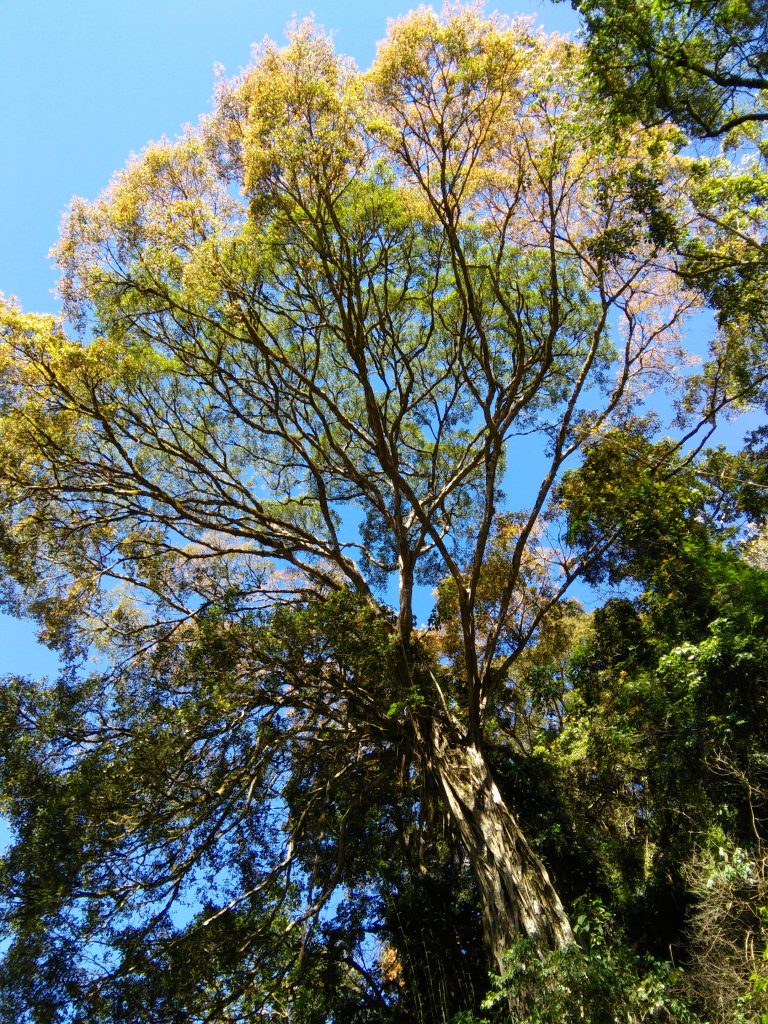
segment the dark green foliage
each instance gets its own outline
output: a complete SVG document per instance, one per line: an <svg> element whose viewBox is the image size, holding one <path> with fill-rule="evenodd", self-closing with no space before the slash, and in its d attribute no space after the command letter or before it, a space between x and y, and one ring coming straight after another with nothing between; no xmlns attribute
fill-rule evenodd
<svg viewBox="0 0 768 1024"><path fill-rule="evenodd" d="M620 116L637 118L649 125L670 117L695 136L706 138L718 136L743 124L757 124L768 119L759 91L768 88L768 7L763 0L736 2L717 0L572 0L572 5L584 19L591 67L602 92L613 101Z"/></svg>
<svg viewBox="0 0 768 1024"><path fill-rule="evenodd" d="M569 726L561 742L561 754L571 761L591 813L582 819L582 834L603 833L602 850L615 873L616 896L641 937L655 949L682 942L687 885L682 870L715 822L738 842L748 845L755 841L753 815L762 820L768 807L743 787L738 777L756 779L765 752L768 723L768 633L765 627L768 592L763 578L755 589L752 569L744 566L745 584L731 619L714 619L699 643L684 642L676 635L661 637L656 628L661 618L637 612L646 633L642 658L630 650L607 663L604 652L611 638L604 635L603 626L614 627L614 615L601 616L595 623L594 642L585 644L577 660ZM762 617L751 604L757 595L761 598Z"/></svg>
<svg viewBox="0 0 768 1024"><path fill-rule="evenodd" d="M439 1024L450 1019L459 1011L478 1007L487 986L487 968L482 955L482 931L475 888L465 867L446 856L446 850L435 849L425 859L421 871L401 880L387 898L384 919L396 957L391 959L400 991L400 1006L396 1020Z"/></svg>
<svg viewBox="0 0 768 1024"><path fill-rule="evenodd" d="M574 929L578 942L561 951L543 951L529 940L522 940L509 951L505 973L494 980L492 990L484 1005L493 1021L521 1024L580 1024L583 1020L595 1024L639 1024L644 1021L666 1022L670 1024L698 1024L699 1019L679 993L680 973L669 963L639 956L612 931L610 916L599 900L581 900L575 910Z"/></svg>
<svg viewBox="0 0 768 1024"><path fill-rule="evenodd" d="M586 892L607 897L610 890L610 877L605 873L611 870L602 839L585 819L583 799L585 794L575 784L574 777L548 747L540 747L525 757L515 756L508 750L497 750L494 760L494 770L503 793L536 841L538 851L544 859L565 902L569 906ZM591 811L600 813L594 804Z"/></svg>
<svg viewBox="0 0 768 1024"><path fill-rule="evenodd" d="M67 1020L175 1022L214 1019L251 1020L266 1006L300 1024L417 1020L430 1023L479 1002L485 988L486 965L474 886L466 868L444 841L435 846L408 760L392 744L402 731L405 709L415 698L396 690L396 661L389 622L370 605L342 592L321 603L264 616L242 615L224 604L209 606L186 633L183 645L158 631L151 653L126 670L48 685L11 678L0 691L4 807L14 826L14 842L2 862L5 928L15 933L0 981L0 1019L45 1024ZM349 730L358 727L357 756L349 756ZM311 905L326 907L314 925Z"/></svg>
<svg viewBox="0 0 768 1024"><path fill-rule="evenodd" d="M286 929L292 898L263 865L280 842L265 804L258 812L248 806L247 791L269 786L264 753L279 738L280 726L263 715L256 693L246 699L231 661L231 636L215 636L211 620L202 618L197 646L192 643L185 658L172 643L157 646L152 656L117 680L94 675L79 684L32 685L20 679L5 682L0 719L5 810L13 822L15 842L2 860L3 923L17 935L8 952L0 987L2 1020L55 1021L71 1019L124 1021L191 1020L219 1006L245 1013L253 991L279 991L301 939ZM233 694L238 693L237 714L232 714Z"/></svg>
<svg viewBox="0 0 768 1024"><path fill-rule="evenodd" d="M616 131L621 137L639 121L648 126L670 120L692 139L715 140L722 149L716 156L711 142L708 157L698 159L690 182L691 228L665 226L663 213L652 213L650 222L681 255L680 273L688 286L703 296L716 315L718 335L712 339L710 359L701 375L694 376L686 405L707 411L711 418L728 402L765 402L765 355L768 339L766 218L768 189L765 171L768 77L768 5L765 0L571 0L582 17L588 65L597 90L610 104Z"/></svg>
<svg viewBox="0 0 768 1024"><path fill-rule="evenodd" d="M659 585L672 586L688 578L687 559L692 556L691 549L706 539L705 526L696 520L703 503L694 475L684 464L673 459L675 447L671 442L651 443L646 438L644 424L638 424L635 430L613 431L589 449L579 470L565 475L559 498L567 510L570 541L585 550L595 552L586 573L589 582L596 584L604 580L612 584L627 580L639 582L653 578Z"/></svg>
<svg viewBox="0 0 768 1024"><path fill-rule="evenodd" d="M596 559L593 578L632 583L635 597L611 600L593 615L591 632L574 656L568 717L556 752L577 782L577 800L591 809L582 819L581 834L594 834L609 878L613 872L613 900L634 940L659 956L672 944L684 962L691 935L688 921L697 904L691 897L688 867L708 845L727 842L749 849L761 843L768 807L762 779L768 748L768 575L723 545L713 528L723 510L722 492L712 486L713 466L731 465L722 453L710 453L703 462L703 479L682 463L677 474L658 473L654 449L636 438L615 436L588 454L583 468L564 483L563 501L572 501L572 535L586 545L613 531L621 537L608 558ZM742 510L732 491L726 524L735 522ZM617 477L624 483L617 493L610 482Z"/></svg>

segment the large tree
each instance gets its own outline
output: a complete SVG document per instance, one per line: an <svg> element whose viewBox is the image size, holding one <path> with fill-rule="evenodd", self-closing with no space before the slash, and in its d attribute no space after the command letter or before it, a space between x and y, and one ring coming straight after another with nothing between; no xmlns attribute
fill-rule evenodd
<svg viewBox="0 0 768 1024"><path fill-rule="evenodd" d="M571 940L569 920L549 876L494 782L487 755L515 689L516 665L558 611L566 591L614 541L615 533L569 549L554 491L566 465L613 427L634 421L651 392L680 385L680 332L693 299L681 289L672 239L688 217L686 173L663 129L611 139L581 77L576 47L466 10L442 18L423 10L393 24L371 70L361 75L311 23L295 27L284 50L267 43L239 79L220 85L214 112L178 141L149 146L95 202L74 201L58 248L66 321L3 306L0 363L2 546L14 605L39 617L45 637L69 658L69 672L49 688L14 680L3 697L5 800L20 839L6 860L7 918L19 938L8 954L16 1014L71 1003L92 1018L126 1019L138 1004L148 1020L249 1016L256 1002L286 1014L281 978L312 956L313 924L335 892L377 875L358 861L376 829L413 862L435 850L437 824L471 863L488 953L495 964L520 933L556 948ZM418 585L438 584L443 598L433 626L416 628ZM335 966L363 978L366 969L347 948ZM186 924L175 909L186 898L196 909Z"/></svg>

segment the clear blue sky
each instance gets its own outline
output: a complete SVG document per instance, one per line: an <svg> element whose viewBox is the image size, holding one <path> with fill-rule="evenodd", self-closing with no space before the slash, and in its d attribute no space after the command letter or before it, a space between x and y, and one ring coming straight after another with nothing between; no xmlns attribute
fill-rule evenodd
<svg viewBox="0 0 768 1024"><path fill-rule="evenodd" d="M94 198L131 154L162 135L172 136L210 108L216 62L232 75L249 61L252 44L268 36L280 41L290 18L314 13L318 21L336 33L337 50L353 56L361 67L368 67L388 21L419 4L405 0L391 0L381 5L362 0L79 0L2 0L0 15L0 291L17 296L26 310L55 311L58 305L52 291L56 279L46 255L57 236L60 218L73 194ZM54 670L55 660L34 643L34 627L0 615L0 672L40 674ZM555 5L544 0L507 0L486 6L506 14L534 15L547 31L576 32L576 20L568 3Z"/></svg>

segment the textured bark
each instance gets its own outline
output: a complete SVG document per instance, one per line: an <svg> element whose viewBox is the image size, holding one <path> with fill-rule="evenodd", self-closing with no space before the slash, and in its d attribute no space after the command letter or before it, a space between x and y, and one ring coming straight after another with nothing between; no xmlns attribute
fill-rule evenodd
<svg viewBox="0 0 768 1024"><path fill-rule="evenodd" d="M499 969L503 966L503 952L521 935L536 938L550 948L559 948L573 940L573 934L562 904L543 864L530 847L514 817L504 802L481 752L476 745L455 742L438 721L432 725L432 768L472 866L481 897L484 932L488 950Z"/></svg>

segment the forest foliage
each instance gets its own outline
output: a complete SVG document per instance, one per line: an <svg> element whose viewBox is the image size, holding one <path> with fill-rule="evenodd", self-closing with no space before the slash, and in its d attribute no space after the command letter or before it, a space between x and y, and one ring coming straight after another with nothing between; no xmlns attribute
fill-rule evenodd
<svg viewBox="0 0 768 1024"><path fill-rule="evenodd" d="M13 838L0 860L0 1020L33 1024L288 1020L296 1024L398 1022L763 1024L768 1018L768 580L766 427L726 449L716 431L731 415L766 406L765 22L758 3L580 2L582 44L468 7L417 11L392 23L371 68L361 73L311 20L292 25L284 48L266 41L236 80L219 82L213 111L177 140L148 145L94 201L73 200L57 249L63 316L27 313L11 299L0 305L0 547L3 608L32 618L63 666L54 679L6 678L0 688L0 806ZM706 329L707 353L692 349Z"/></svg>

